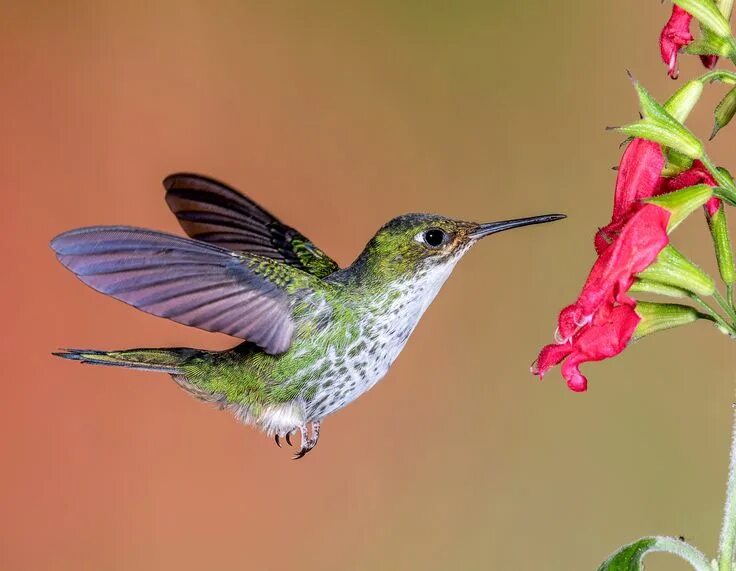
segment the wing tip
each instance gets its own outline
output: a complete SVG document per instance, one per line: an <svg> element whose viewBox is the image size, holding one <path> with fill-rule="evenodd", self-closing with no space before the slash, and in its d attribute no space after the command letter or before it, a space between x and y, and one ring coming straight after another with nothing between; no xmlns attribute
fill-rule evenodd
<svg viewBox="0 0 736 571"><path fill-rule="evenodd" d="M228 185L217 179L204 175L196 173L183 171L173 173L168 175L163 179L162 183L166 191L170 191L182 188L184 189L203 184L208 185L215 185L240 194Z"/></svg>

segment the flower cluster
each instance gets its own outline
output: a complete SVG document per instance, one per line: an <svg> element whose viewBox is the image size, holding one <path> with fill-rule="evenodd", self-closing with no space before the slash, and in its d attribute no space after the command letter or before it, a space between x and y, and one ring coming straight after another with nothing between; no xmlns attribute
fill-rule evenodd
<svg viewBox="0 0 736 571"><path fill-rule="evenodd" d="M636 137L626 149L619 164L611 222L596 233L594 243L598 256L577 300L560 312L554 343L543 347L533 367L533 372L541 377L550 369L564 360L562 374L573 391L584 391L587 387L587 379L579 372L579 366L584 362L600 360L614 356L623 351L632 338L643 317L636 311L637 302L628 294L637 277L654 265L663 249L669 244L668 232L673 213L672 207L644 201L662 194L693 186L690 181L703 179L703 171L695 165L672 179L661 175L665 165L665 157L659 144ZM664 256L659 265L671 270L669 260ZM699 201L710 198L710 192L700 192ZM691 200L686 207L691 212L693 205Z"/></svg>
<svg viewBox="0 0 736 571"><path fill-rule="evenodd" d="M702 142L683 123L701 95L706 84L715 80L736 84L736 73L713 71L686 84L662 106L635 81L641 107L641 121L617 129L631 137L619 163L611 221L594 235L594 244L597 258L576 300L560 312L554 342L543 347L532 367L532 372L541 377L558 364L569 387L575 391L586 391L587 380L580 370L582 363L610 358L622 352L631 341L660 330L690 323L701 318L711 320L722 331L736 337L736 313L732 293L736 274L721 197L728 196L730 204L736 204L736 186L727 171L715 167L705 153ZM736 44L727 21L732 7L732 0L675 0L672 13L660 35L660 52L671 77L677 78L677 56L682 51L698 55L707 68L714 68L720 55L736 61ZM712 279L670 244L670 234L679 223L703 205L711 233L721 277L727 288L727 300L718 292ZM736 115L736 91L735 87L716 109L714 134ZM692 299L705 313L687 305L638 301L631 294L642 292ZM712 296L729 316L729 323L703 299ZM695 39L689 29L694 18L700 24L700 39Z"/></svg>

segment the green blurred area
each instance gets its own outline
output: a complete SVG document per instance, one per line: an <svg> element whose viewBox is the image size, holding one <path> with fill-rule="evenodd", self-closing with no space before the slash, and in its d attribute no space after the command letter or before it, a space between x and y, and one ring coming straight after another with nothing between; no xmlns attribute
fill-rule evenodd
<svg viewBox="0 0 736 571"><path fill-rule="evenodd" d="M631 71L660 101L700 69L697 59L683 59L680 82L668 80L656 44L670 8L653 0L614 2L114 2L11 2L3 5L0 169L6 216L0 250L7 268L0 288L5 325L0 357L5 378L0 410L0 568L15 571L42 569L300 569L304 570L593 569L616 547L644 534L683 535L711 555L717 547L733 398L733 348L725 338L701 323L643 339L613 361L587 366L589 393L572 394L554 371L541 383L527 371L539 348L551 340L558 310L574 299L594 258L593 233L609 219L620 137L603 129L636 118L636 98L624 70ZM233 341L155 319L86 289L56 263L46 244L55 233L77 226L120 223L179 232L164 203L160 179L176 170L198 171L231 182L347 265L382 222L402 212L426 211L482 221L562 211L570 217L563 223L504 233L484 242L461 263L386 379L357 403L326 420L318 450L297 464L264 437L186 396L164 376L74 366L47 356L59 346L110 348L174 345L226 348ZM675 233L676 246L715 272L706 223L696 215ZM720 90L713 87L691 119L691 128L707 137ZM734 131L726 128L709 148L714 159L733 168ZM685 569L663 556L655 556L648 569Z"/></svg>

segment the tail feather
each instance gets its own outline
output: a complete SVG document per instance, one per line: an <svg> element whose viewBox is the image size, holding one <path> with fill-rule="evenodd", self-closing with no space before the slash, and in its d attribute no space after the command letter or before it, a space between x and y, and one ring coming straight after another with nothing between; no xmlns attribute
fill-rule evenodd
<svg viewBox="0 0 736 571"><path fill-rule="evenodd" d="M116 351L108 351L77 349L65 349L51 354L61 358L78 361L84 364L104 365L130 368L140 370L173 374L182 374L181 365L198 351L193 349L183 348L172 348L170 349L135 349Z"/></svg>

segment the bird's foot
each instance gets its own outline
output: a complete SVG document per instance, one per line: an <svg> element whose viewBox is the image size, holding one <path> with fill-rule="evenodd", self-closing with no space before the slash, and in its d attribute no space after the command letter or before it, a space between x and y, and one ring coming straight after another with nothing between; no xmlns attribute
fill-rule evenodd
<svg viewBox="0 0 736 571"><path fill-rule="evenodd" d="M301 437L301 446L298 452L292 458L295 460L302 458L315 447L319 439L320 425L320 421L311 422L311 437L309 436L306 424L300 427Z"/></svg>

